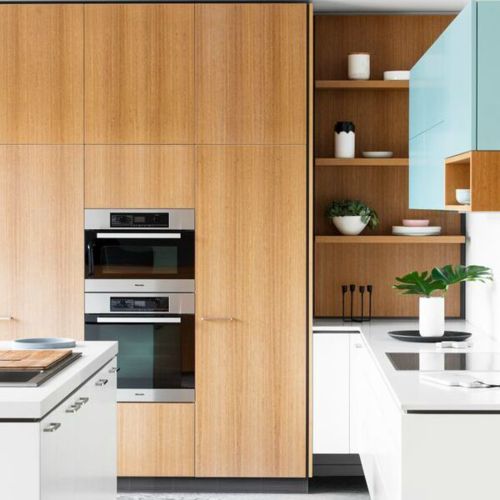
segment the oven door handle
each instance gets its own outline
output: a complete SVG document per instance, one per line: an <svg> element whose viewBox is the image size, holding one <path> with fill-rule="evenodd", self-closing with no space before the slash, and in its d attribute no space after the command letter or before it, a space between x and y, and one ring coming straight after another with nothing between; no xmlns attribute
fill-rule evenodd
<svg viewBox="0 0 500 500"><path fill-rule="evenodd" d="M114 324L122 323L151 324L155 323L176 324L181 324L181 317L139 317L109 316L103 317L97 317L97 323L116 323Z"/></svg>
<svg viewBox="0 0 500 500"><path fill-rule="evenodd" d="M89 277L94 275L94 264L93 249L93 245L90 241L87 245L88 261L88 275Z"/></svg>
<svg viewBox="0 0 500 500"><path fill-rule="evenodd" d="M174 233L153 233L149 232L147 233L143 232L131 233L107 232L99 232L95 235L99 239L107 238L106 239L112 238L133 239L181 239L181 233L178 232Z"/></svg>

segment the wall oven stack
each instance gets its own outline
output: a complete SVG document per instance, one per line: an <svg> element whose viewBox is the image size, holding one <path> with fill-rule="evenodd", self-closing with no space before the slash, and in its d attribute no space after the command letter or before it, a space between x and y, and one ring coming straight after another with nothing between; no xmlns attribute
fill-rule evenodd
<svg viewBox="0 0 500 500"><path fill-rule="evenodd" d="M117 340L119 345L118 401L157 401L180 402L194 401L194 213L191 209L128 210L87 209L85 215L85 340Z"/></svg>

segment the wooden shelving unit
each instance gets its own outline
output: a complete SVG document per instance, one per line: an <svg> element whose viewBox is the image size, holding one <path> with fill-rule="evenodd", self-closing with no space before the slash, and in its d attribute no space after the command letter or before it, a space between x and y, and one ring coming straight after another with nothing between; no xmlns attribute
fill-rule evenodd
<svg viewBox="0 0 500 500"><path fill-rule="evenodd" d="M341 167L360 166L395 167L408 167L410 159L406 158L364 158L342 159L336 158L323 158L315 158L315 166L320 167Z"/></svg>
<svg viewBox="0 0 500 500"><path fill-rule="evenodd" d="M382 81L384 71L393 68L411 68L452 20L453 16L418 16L396 15L368 16L316 16L314 34L315 67L314 178L314 314L319 317L339 317L342 313L341 285L353 283L374 285L373 317L416 317L418 313L418 298L399 295L392 288L395 278L414 270L423 271L438 266L461 263L464 242L459 213L450 211L410 210L409 205L408 131L409 81ZM337 235L325 213L332 200L358 199L376 210L380 218L380 226L355 237ZM334 129L336 121L352 121L356 128L356 159L334 159ZM441 226L443 235L424 237L395 236L391 234L392 227L409 218L430 220L432 226ZM372 52L371 73L373 80L361 81L347 80L347 54L363 50ZM446 314L452 318L461 314L460 288L456 287L449 291L446 302ZM362 151L391 150L395 157L379 159L362 158Z"/></svg>
<svg viewBox="0 0 500 500"><path fill-rule="evenodd" d="M334 89L346 90L409 90L409 80L363 80L365 81L358 80L316 80L315 84L315 88L319 90L336 90Z"/></svg>
<svg viewBox="0 0 500 500"><path fill-rule="evenodd" d="M465 236L461 235L418 236L407 236L385 235L361 236L323 235L314 237L317 244L465 244Z"/></svg>

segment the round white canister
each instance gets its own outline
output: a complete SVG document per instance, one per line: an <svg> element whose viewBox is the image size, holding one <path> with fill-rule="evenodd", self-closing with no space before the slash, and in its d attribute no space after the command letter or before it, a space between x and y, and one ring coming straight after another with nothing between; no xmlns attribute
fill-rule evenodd
<svg viewBox="0 0 500 500"><path fill-rule="evenodd" d="M370 77L370 55L367 53L355 53L348 55L348 78L354 80L368 80Z"/></svg>

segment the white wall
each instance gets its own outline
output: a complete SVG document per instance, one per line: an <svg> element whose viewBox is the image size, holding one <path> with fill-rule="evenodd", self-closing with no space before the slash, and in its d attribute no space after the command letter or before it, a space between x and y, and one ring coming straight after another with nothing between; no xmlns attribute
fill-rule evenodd
<svg viewBox="0 0 500 500"><path fill-rule="evenodd" d="M494 282L486 284L476 283L468 283L466 291L466 319L477 327L488 333L492 334L500 340L500 213L475 213L466 215L466 232L467 236L466 253L466 264L484 265L492 268L494 275Z"/></svg>

